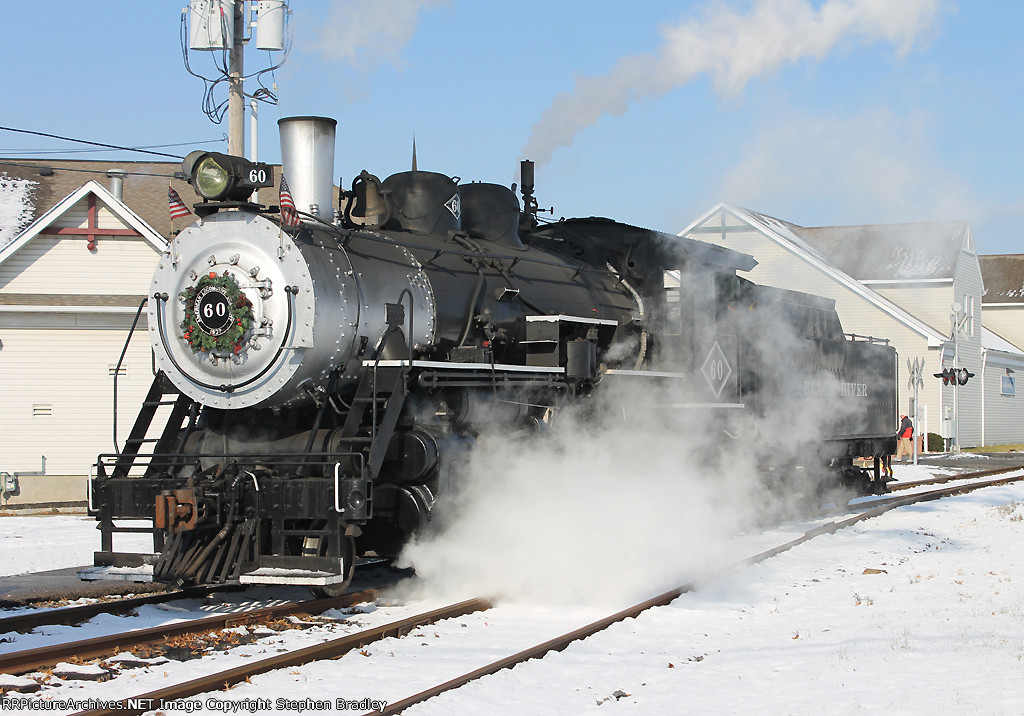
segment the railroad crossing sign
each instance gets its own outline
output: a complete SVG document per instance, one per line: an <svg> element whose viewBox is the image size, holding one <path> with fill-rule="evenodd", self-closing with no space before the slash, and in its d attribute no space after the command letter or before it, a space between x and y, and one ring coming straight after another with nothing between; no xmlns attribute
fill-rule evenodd
<svg viewBox="0 0 1024 716"><path fill-rule="evenodd" d="M712 390L716 398L719 398L733 371L724 352L716 340L702 366L701 371Z"/></svg>
<svg viewBox="0 0 1024 716"><path fill-rule="evenodd" d="M919 388L924 386L923 376L924 362L921 358L915 357L912 362L908 357L907 362L909 375L908 388L912 389Z"/></svg>

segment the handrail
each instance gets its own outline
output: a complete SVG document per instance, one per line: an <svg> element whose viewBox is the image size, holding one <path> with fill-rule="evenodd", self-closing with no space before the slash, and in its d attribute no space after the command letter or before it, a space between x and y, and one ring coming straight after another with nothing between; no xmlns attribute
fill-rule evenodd
<svg viewBox="0 0 1024 716"><path fill-rule="evenodd" d="M120 453L117 438L117 417L118 395L118 377L130 343L139 320L143 309L148 304L148 297L145 297L140 304L127 337L119 359L115 367L113 385L113 418L112 422L113 428L113 445L116 452Z"/></svg>

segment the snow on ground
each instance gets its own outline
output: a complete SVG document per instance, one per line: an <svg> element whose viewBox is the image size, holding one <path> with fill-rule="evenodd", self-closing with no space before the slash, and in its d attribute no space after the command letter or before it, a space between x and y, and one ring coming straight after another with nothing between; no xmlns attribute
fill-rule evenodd
<svg viewBox="0 0 1024 716"><path fill-rule="evenodd" d="M100 549L100 534L96 527L97 521L84 515L35 515L13 516L0 514L0 576L12 575L90 565L93 561L93 553ZM146 534L115 535L114 549L129 551L152 551L152 538Z"/></svg>
<svg viewBox="0 0 1024 716"><path fill-rule="evenodd" d="M662 607L615 626L561 652L485 678L405 711L412 716L439 714L661 713L898 714L1024 713L1024 553L1024 485L1016 484L892 511L881 517L813 540L761 564L735 570ZM594 607L565 608L542 604L503 604L494 609L418 629L405 639L387 639L338 659L261 675L232 689L194 697L188 706L200 713L222 713L225 699L270 698L272 713L310 713L308 701L277 709L276 699L372 699L393 701L604 616ZM393 605L383 602L351 615L336 613L339 624L273 636L207 659L139 668L106 683L68 681L31 698L122 698L323 639L397 619L436 604ZM10 572L37 569L53 560L75 562L70 553L91 554L96 536L89 521L65 517L0 517L0 544L32 545L20 570L4 548L2 568ZM788 539L815 524L807 521L744 537L742 552L751 554ZM900 480L917 480L937 472L924 466L896 465ZM161 618L147 611L142 621ZM59 525L60 543L51 538ZM983 467L973 460L964 469Z"/></svg>

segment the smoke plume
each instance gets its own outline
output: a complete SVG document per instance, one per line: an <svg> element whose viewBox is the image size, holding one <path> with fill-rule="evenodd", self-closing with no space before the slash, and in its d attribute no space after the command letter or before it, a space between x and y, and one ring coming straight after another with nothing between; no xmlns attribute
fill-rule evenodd
<svg viewBox="0 0 1024 716"><path fill-rule="evenodd" d="M604 115L620 116L638 99L660 97L700 75L709 75L720 94L737 95L750 80L806 58L821 60L842 43L889 43L903 55L934 26L941 0L828 0L817 8L807 0L755 0L747 13L716 2L701 19L663 28L664 41L657 53L623 57L605 76L576 78L574 91L560 93L535 124L521 154L540 163L549 162L555 149L570 145L579 131L596 123Z"/></svg>

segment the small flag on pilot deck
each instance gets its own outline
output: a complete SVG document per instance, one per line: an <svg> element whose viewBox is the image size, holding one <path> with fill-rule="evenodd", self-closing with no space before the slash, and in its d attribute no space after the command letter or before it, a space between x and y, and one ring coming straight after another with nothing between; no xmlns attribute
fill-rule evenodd
<svg viewBox="0 0 1024 716"><path fill-rule="evenodd" d="M191 213L175 190L169 186L168 188L169 210L171 220L191 215Z"/></svg>
<svg viewBox="0 0 1024 716"><path fill-rule="evenodd" d="M282 225L293 227L299 227L301 222L291 195L286 182L284 175L282 174L280 182L280 195L279 199Z"/></svg>

